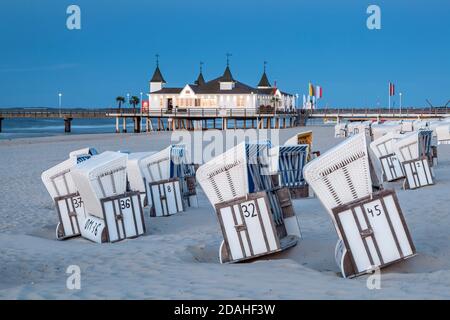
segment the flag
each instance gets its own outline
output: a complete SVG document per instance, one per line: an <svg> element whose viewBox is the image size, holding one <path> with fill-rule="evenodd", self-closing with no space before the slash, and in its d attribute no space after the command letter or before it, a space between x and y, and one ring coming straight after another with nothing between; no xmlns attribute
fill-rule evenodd
<svg viewBox="0 0 450 320"><path fill-rule="evenodd" d="M317 86L316 88L315 97L319 99L323 97L323 93L322 88L321 86Z"/></svg>
<svg viewBox="0 0 450 320"><path fill-rule="evenodd" d="M312 83L309 83L309 96L312 96L310 97L314 96L314 87Z"/></svg>
<svg viewBox="0 0 450 320"><path fill-rule="evenodd" d="M394 83L389 82L389 96L395 96L395 87Z"/></svg>
<svg viewBox="0 0 450 320"><path fill-rule="evenodd" d="M149 101L147 100L143 100L142 103L141 107L143 112L147 112L149 108Z"/></svg>

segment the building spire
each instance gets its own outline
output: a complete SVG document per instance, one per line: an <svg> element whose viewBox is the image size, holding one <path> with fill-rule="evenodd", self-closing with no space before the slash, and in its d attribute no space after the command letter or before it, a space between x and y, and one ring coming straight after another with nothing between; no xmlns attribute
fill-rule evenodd
<svg viewBox="0 0 450 320"><path fill-rule="evenodd" d="M196 81L195 80L195 84L200 86L201 85L205 84L205 82L202 72L203 67L204 63L202 62L200 62L199 67L200 65L199 72L200 70L199 75Z"/></svg>
<svg viewBox="0 0 450 320"><path fill-rule="evenodd" d="M229 57L230 57L233 55L229 53L226 54L227 60L227 65L223 75L221 79L221 82L234 82L233 75L232 77L231 71L229 67Z"/></svg>
<svg viewBox="0 0 450 320"><path fill-rule="evenodd" d="M271 85L266 74L266 69L267 61L264 61L263 68L263 74L258 84L258 88L271 88Z"/></svg>
<svg viewBox="0 0 450 320"><path fill-rule="evenodd" d="M159 54L157 54L155 55L156 59L156 68L152 77L150 81L151 82L158 82L163 83L165 84L166 82L163 77L159 67Z"/></svg>

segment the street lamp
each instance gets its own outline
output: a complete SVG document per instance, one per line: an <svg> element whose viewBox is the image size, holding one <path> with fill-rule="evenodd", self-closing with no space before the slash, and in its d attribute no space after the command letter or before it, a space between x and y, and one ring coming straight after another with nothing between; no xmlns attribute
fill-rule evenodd
<svg viewBox="0 0 450 320"><path fill-rule="evenodd" d="M60 93L58 94L59 110L59 115L61 118L61 114L62 98L62 93Z"/></svg>
<svg viewBox="0 0 450 320"><path fill-rule="evenodd" d="M402 113L402 94L400 91L399 95L400 103L399 102L400 106L400 116Z"/></svg>

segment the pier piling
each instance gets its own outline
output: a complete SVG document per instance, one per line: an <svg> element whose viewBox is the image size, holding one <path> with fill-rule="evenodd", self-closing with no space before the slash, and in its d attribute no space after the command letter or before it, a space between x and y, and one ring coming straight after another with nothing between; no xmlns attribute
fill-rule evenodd
<svg viewBox="0 0 450 320"><path fill-rule="evenodd" d="M126 117L123 117L123 128L122 132L125 133L127 132L126 121Z"/></svg>
<svg viewBox="0 0 450 320"><path fill-rule="evenodd" d="M71 123L73 119L71 118L64 118L64 126L65 130L64 128L65 133L70 133L71 131Z"/></svg>
<svg viewBox="0 0 450 320"><path fill-rule="evenodd" d="M135 117L133 118L134 124L134 133L140 133L141 131L141 117Z"/></svg>

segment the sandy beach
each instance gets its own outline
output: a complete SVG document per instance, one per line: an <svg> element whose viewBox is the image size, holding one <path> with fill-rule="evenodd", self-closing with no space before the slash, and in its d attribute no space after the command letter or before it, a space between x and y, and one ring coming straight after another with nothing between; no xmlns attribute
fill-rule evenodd
<svg viewBox="0 0 450 320"><path fill-rule="evenodd" d="M303 237L297 246L285 252L248 263L221 265L218 260L218 252L222 237L215 214L202 190L198 187L200 208L190 208L184 213L164 218L150 218L146 208L145 215L147 231L146 236L113 244L99 245L80 238L59 242L54 238L57 218L52 202L40 178L43 171L67 158L70 151L89 146L98 150L159 151L170 143L171 132L147 134L111 134L77 135L0 140L0 299L450 299L450 210L449 201L450 179L450 145L438 147L439 163L435 169L436 185L414 190L402 190L399 182L385 187L395 188L418 253L416 257L381 270L381 290L369 290L366 284L368 276L343 280L334 261L334 252L337 236L329 216L317 198L293 201L298 215ZM314 130L314 149L323 152L342 140L334 138L334 127L313 127L285 129L280 132L281 144L299 131ZM66 268L72 264L81 267L81 290L68 290Z"/></svg>

